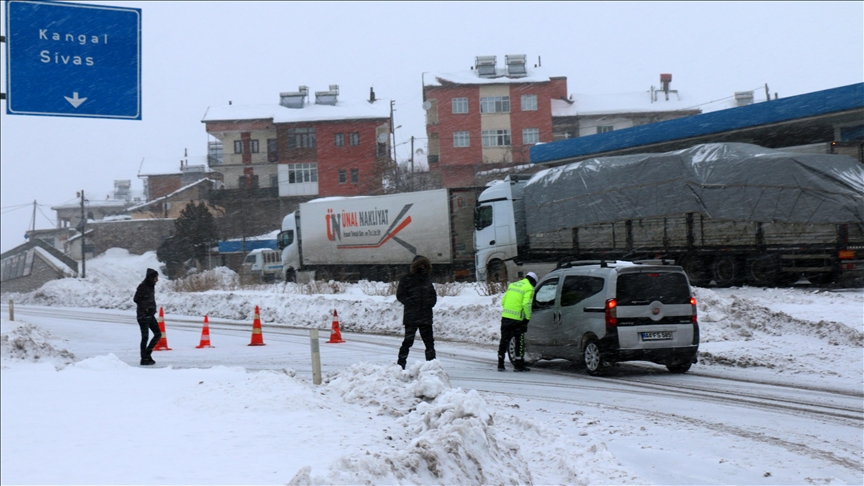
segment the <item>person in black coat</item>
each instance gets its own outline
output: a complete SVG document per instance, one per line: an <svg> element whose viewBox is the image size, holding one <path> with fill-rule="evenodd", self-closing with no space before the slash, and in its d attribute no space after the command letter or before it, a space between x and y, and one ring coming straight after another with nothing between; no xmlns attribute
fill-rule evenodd
<svg viewBox="0 0 864 486"><path fill-rule="evenodd" d="M416 255L410 267L410 273L402 277L399 282L396 295L398 301L404 305L403 322L405 329L405 337L399 350L397 364L405 369L409 352L418 330L425 345L425 356L427 361L435 359L433 332L433 308L437 302L437 295L431 280L431 262L424 256Z"/></svg>
<svg viewBox="0 0 864 486"><path fill-rule="evenodd" d="M155 285L158 280L158 271L148 268L146 271L145 279L140 283L132 300L137 304L136 316L142 336L140 345L141 357L140 365L152 365L156 363L152 358L152 351L162 336L156 318ZM148 345L149 331L153 331L153 336Z"/></svg>

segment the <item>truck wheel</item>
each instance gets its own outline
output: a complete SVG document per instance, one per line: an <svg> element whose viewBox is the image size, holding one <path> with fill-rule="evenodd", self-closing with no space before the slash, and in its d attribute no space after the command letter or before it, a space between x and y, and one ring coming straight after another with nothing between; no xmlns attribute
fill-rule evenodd
<svg viewBox="0 0 864 486"><path fill-rule="evenodd" d="M728 255L717 257L712 265L712 271L713 279L718 287L728 287L737 283L740 276L740 272L739 265L734 256Z"/></svg>
<svg viewBox="0 0 864 486"><path fill-rule="evenodd" d="M289 283L296 282L296 271L294 270L287 270L285 274L285 282Z"/></svg>
<svg viewBox="0 0 864 486"><path fill-rule="evenodd" d="M505 264L498 260L496 260L489 263L487 267L487 283L506 283L508 280L507 270Z"/></svg>
<svg viewBox="0 0 864 486"><path fill-rule="evenodd" d="M603 357L597 339L592 338L587 342L583 351L583 360L589 375L598 376L602 374L603 370Z"/></svg>
<svg viewBox="0 0 864 486"><path fill-rule="evenodd" d="M778 258L773 255L764 255L752 259L747 262L746 269L746 280L750 285L759 286L769 286L778 284L780 275L780 263Z"/></svg>
<svg viewBox="0 0 864 486"><path fill-rule="evenodd" d="M708 270L708 263L701 257L694 255L687 255L682 259L680 264L687 275L691 285L698 287L703 287L709 285L711 278L710 273Z"/></svg>

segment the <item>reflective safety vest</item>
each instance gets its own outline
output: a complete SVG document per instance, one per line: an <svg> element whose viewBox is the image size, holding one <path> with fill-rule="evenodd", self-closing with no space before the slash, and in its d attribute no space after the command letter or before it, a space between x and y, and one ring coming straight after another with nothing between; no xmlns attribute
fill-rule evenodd
<svg viewBox="0 0 864 486"><path fill-rule="evenodd" d="M534 289L529 280L525 278L509 285L507 290L502 300L502 317L520 321L524 319L531 319L531 309L534 293Z"/></svg>

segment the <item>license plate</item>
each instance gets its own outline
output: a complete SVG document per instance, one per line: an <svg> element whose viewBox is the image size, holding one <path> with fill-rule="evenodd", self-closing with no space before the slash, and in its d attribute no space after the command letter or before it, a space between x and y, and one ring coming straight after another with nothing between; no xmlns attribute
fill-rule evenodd
<svg viewBox="0 0 864 486"><path fill-rule="evenodd" d="M673 340L673 333L670 331L660 331L656 332L640 332L642 341Z"/></svg>

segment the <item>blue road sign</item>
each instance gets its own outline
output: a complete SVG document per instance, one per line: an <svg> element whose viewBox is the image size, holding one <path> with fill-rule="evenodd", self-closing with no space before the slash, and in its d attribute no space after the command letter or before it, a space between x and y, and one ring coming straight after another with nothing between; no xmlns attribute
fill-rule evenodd
<svg viewBox="0 0 864 486"><path fill-rule="evenodd" d="M141 9L98 5L90 5L37 0L6 0L7 114L123 119L141 120Z"/></svg>

